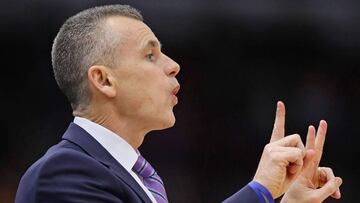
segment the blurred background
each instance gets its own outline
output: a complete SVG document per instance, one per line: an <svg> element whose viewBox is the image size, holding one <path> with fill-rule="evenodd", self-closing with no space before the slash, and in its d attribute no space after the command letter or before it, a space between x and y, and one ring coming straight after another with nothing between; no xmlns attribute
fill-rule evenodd
<svg viewBox="0 0 360 203"><path fill-rule="evenodd" d="M356 193L360 179L359 169L355 168L359 161L360 123L360 1L350 0L335 1L307 0L298 1L282 0L273 1L263 0L206 0L162 0L101 1L89 0L3 0L0 4L1 73L0 160L0 203L13 202L18 183L22 175L31 164L45 153L50 146L57 143L73 118L67 100L59 90L53 77L50 54L52 42L59 28L66 19L84 9L98 5L116 3L129 4L142 11L145 20L163 44L163 51L179 63L182 69L178 79L182 86L175 112L178 121L173 128L148 134L141 148L142 154L155 166L165 181L170 202L219 202L238 190L250 181L254 174L264 146L269 141L274 119L277 100L285 101L287 109L286 134L301 133L304 142L308 125L317 125L321 119L328 120L329 128L321 165L332 167L336 175L343 177L342 200L337 201L329 200L325 202L360 202L360 197Z"/></svg>

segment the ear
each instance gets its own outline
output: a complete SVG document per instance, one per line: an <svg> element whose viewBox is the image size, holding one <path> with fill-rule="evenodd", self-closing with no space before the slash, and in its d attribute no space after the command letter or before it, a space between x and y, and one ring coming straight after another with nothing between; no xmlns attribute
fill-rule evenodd
<svg viewBox="0 0 360 203"><path fill-rule="evenodd" d="M110 73L112 73L111 72L108 67L99 65L95 65L90 67L87 73L89 82L90 83L100 92L106 96L110 98L112 98L116 96L116 92L115 83L114 85L113 79Z"/></svg>

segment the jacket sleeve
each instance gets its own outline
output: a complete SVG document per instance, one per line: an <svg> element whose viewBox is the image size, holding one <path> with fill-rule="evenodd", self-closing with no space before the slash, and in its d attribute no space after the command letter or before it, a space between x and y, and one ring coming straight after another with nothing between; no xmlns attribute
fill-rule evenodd
<svg viewBox="0 0 360 203"><path fill-rule="evenodd" d="M225 203L266 203L261 199L260 199L253 189L248 185L247 185L241 189L231 196L222 202Z"/></svg>

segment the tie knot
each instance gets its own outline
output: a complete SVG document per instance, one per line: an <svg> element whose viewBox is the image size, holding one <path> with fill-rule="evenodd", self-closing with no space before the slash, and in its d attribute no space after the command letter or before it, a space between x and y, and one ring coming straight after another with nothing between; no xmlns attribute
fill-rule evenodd
<svg viewBox="0 0 360 203"><path fill-rule="evenodd" d="M144 178L147 178L155 174L155 170L154 169L145 159L145 158L140 155L139 156L135 164L132 169L138 174Z"/></svg>

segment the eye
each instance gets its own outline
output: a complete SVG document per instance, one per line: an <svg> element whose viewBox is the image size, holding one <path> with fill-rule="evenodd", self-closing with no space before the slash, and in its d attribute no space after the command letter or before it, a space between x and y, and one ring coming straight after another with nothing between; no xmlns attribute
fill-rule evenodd
<svg viewBox="0 0 360 203"><path fill-rule="evenodd" d="M146 56L149 61L154 61L155 59L155 57L153 53L151 53Z"/></svg>

